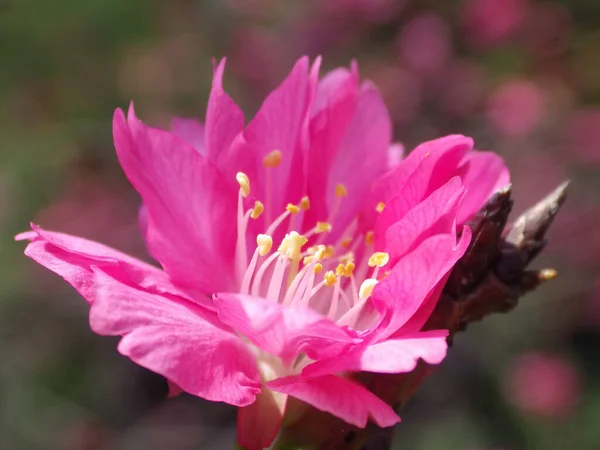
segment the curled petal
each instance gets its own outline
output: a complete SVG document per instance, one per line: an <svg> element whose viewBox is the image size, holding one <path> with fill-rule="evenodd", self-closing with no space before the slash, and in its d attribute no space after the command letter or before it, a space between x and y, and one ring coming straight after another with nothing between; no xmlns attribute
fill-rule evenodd
<svg viewBox="0 0 600 450"><path fill-rule="evenodd" d="M325 376L313 377L293 376L276 379L267 383L267 387L273 390L284 393L301 400L320 410L330 413L355 426L364 428L369 418L380 427L389 427L399 422L399 418L392 408L361 385L349 380L333 375L323 375Z"/></svg>
<svg viewBox="0 0 600 450"><path fill-rule="evenodd" d="M303 370L302 374L308 376L316 376L349 371L354 372L397 373L409 373L416 367L419 358L430 364L438 364L445 358L447 349L447 331L428 331L404 335L378 343L356 347L351 351L332 359L319 361L308 366Z"/></svg>
<svg viewBox="0 0 600 450"><path fill-rule="evenodd" d="M98 334L123 336L118 347L119 352L138 364L162 375L188 393L213 401L221 401L237 406L250 405L260 391L260 379L254 356L245 344L227 327L221 324L215 314L195 304L180 298L149 293L121 283L100 270L95 269L95 280L98 292L90 311L90 327Z"/></svg>
<svg viewBox="0 0 600 450"><path fill-rule="evenodd" d="M174 286L164 272L159 269L102 244L66 234L47 231L33 224L31 224L33 231L20 234L16 237L17 241L26 239L31 241L25 250L25 254L40 264L64 278L71 285L91 304L94 300L97 288L92 267L98 267L123 282L154 293L177 295L183 297L190 298L182 290Z"/></svg>

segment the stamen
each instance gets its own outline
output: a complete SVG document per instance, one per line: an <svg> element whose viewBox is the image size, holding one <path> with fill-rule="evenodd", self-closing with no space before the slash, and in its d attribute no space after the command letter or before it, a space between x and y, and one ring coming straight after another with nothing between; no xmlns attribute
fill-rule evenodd
<svg viewBox="0 0 600 450"><path fill-rule="evenodd" d="M338 197L344 197L348 195L348 192L344 184L337 184L335 188L335 195Z"/></svg>
<svg viewBox="0 0 600 450"><path fill-rule="evenodd" d="M280 165L282 157L281 151L279 150L273 150L273 151L266 155L263 160L263 166L266 168L276 168Z"/></svg>
<svg viewBox="0 0 600 450"><path fill-rule="evenodd" d="M336 283L337 279L337 278L334 272L332 271L327 271L324 276L325 284L327 286L332 286Z"/></svg>
<svg viewBox="0 0 600 450"><path fill-rule="evenodd" d="M368 279L364 280L359 289L359 298L362 300L366 300L372 293L374 288L378 283L379 282L375 279L369 278L371 279Z"/></svg>
<svg viewBox="0 0 600 450"><path fill-rule="evenodd" d="M307 211L310 207L310 201L308 196L304 196L300 201L299 206L302 211Z"/></svg>
<svg viewBox="0 0 600 450"><path fill-rule="evenodd" d="M272 275L267 294L266 298L273 301L277 302L278 300L282 285L284 273L287 266L287 260L282 254L278 259Z"/></svg>
<svg viewBox="0 0 600 450"><path fill-rule="evenodd" d="M335 253L335 248L331 245L327 245L323 253L323 258L325 259L333 257L333 256Z"/></svg>
<svg viewBox="0 0 600 450"><path fill-rule="evenodd" d="M323 267L321 263L316 263L313 268L313 273L318 274L322 271Z"/></svg>
<svg viewBox="0 0 600 450"><path fill-rule="evenodd" d="M356 267L354 262L352 261L347 261L344 268L344 276L348 277L348 278L352 277L354 269Z"/></svg>
<svg viewBox="0 0 600 450"><path fill-rule="evenodd" d="M249 294L250 283L255 270L259 254L260 254L260 249L258 246L252 257L249 265L244 274L241 285L240 292L243 294Z"/></svg>
<svg viewBox="0 0 600 450"><path fill-rule="evenodd" d="M376 211L379 213L381 213L384 209L386 205L382 202L379 202L376 207Z"/></svg>
<svg viewBox="0 0 600 450"><path fill-rule="evenodd" d="M322 233L329 232L332 230L332 226L330 223L326 222L317 222L316 226L315 227L315 233L319 234Z"/></svg>
<svg viewBox="0 0 600 450"><path fill-rule="evenodd" d="M334 321L337 314L339 299L341 286L340 283L340 279L338 278L335 283L331 299L330 307L327 316Z"/></svg>
<svg viewBox="0 0 600 450"><path fill-rule="evenodd" d="M374 231L370 230L371 231L367 231L365 235L365 244L368 245L373 245L374 241Z"/></svg>
<svg viewBox="0 0 600 450"><path fill-rule="evenodd" d="M290 212L292 214L297 214L300 210L301 209L297 206L290 203L288 203L286 207L286 211Z"/></svg>
<svg viewBox="0 0 600 450"><path fill-rule="evenodd" d="M291 260L298 261L302 260L302 254L301 247L306 244L308 240L305 236L301 235L295 231L290 232L292 233L287 234L282 241L277 251Z"/></svg>
<svg viewBox="0 0 600 450"><path fill-rule="evenodd" d="M253 296L260 296L260 290L262 282L262 277L263 279L265 273L268 268L280 255L279 253L275 252L269 256L263 263L259 268L252 284L252 288L251 292Z"/></svg>
<svg viewBox="0 0 600 450"><path fill-rule="evenodd" d="M266 256L270 251L272 247L273 241L271 236L264 234L259 234L256 239L259 252L260 256Z"/></svg>
<svg viewBox="0 0 600 450"><path fill-rule="evenodd" d="M252 219L256 219L260 217L264 210L264 206L263 203L257 200L253 209L250 216Z"/></svg>
<svg viewBox="0 0 600 450"><path fill-rule="evenodd" d="M248 197L248 196L250 192L250 182L248 177L245 173L241 172L237 172L236 177L236 179L240 187L240 190L244 198Z"/></svg>
<svg viewBox="0 0 600 450"><path fill-rule="evenodd" d="M369 268L370 267L382 267L386 265L389 261L390 257L388 253L382 252L376 252L371 255L371 256L368 261Z"/></svg>
<svg viewBox="0 0 600 450"><path fill-rule="evenodd" d="M341 245L342 248L346 248L350 247L351 244L353 239L352 237L347 237L342 240L340 245Z"/></svg>

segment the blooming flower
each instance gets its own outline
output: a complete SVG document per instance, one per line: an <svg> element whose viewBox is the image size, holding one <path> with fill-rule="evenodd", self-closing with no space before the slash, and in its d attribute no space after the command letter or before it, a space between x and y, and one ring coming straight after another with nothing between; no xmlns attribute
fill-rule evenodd
<svg viewBox="0 0 600 450"><path fill-rule="evenodd" d="M188 393L239 407L238 440L245 448L258 449L268 446L277 434L289 395L363 428L369 418L384 428L400 420L393 409L347 375L356 371L398 373L411 371L420 358L433 365L445 357L447 331L421 331L437 300L443 281L470 241L470 228L462 226L498 188L508 183L508 173L501 159L488 152L472 152L473 140L457 135L422 144L398 164L394 163L390 121L382 99L372 83L359 84L357 66L334 70L318 82L319 59L309 68L307 57L299 60L285 81L268 96L254 119L244 128L244 115L222 88L224 60L216 67L204 125L194 119L175 119L171 133L144 125L130 108L126 118L120 109L114 113L114 143L124 172L143 200L140 221L150 254L161 264L162 270L94 242L36 227L16 238L30 240L25 254L69 281L90 304L90 326L97 334L122 336L117 350L135 362L162 375Z"/></svg>

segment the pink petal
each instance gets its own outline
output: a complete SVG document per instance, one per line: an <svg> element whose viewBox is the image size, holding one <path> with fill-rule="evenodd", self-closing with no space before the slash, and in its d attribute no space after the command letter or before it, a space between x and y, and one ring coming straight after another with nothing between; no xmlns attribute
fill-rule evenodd
<svg viewBox="0 0 600 450"><path fill-rule="evenodd" d="M27 239L31 241L25 250L25 254L43 266L63 277L70 284L91 304L94 300L97 286L94 277L92 267L98 267L122 281L153 293L178 295L185 298L186 294L174 286L164 272L139 260L98 243L65 234L46 231L32 224L33 231L20 234L15 238L18 240Z"/></svg>
<svg viewBox="0 0 600 450"><path fill-rule="evenodd" d="M212 292L233 286L233 263L236 234L236 192L223 178L221 174L196 151L186 143L168 132L147 127L138 120L131 107L127 123L121 109L115 112L113 128L115 144L121 164L129 180L140 194L148 211L147 243L151 254L158 260L173 280L183 286L205 292Z"/></svg>
<svg viewBox="0 0 600 450"><path fill-rule="evenodd" d="M241 294L225 293L219 293L214 295L214 300L220 320L238 331L249 339L253 344L271 354L280 357L284 360L290 360L302 352L307 354L312 360L327 357L342 351L355 341L346 330L338 327L335 323L309 308L297 307L285 307L270 300Z"/></svg>
<svg viewBox="0 0 600 450"><path fill-rule="evenodd" d="M376 247L389 253L391 258L391 264L395 264L402 256L414 248L422 241L436 234L448 234L453 231L457 213L464 191L461 181L459 177L453 177L446 184L435 191L423 201L412 207L406 201L409 196L398 196L391 200L386 206L380 215L375 227Z"/></svg>
<svg viewBox="0 0 600 450"><path fill-rule="evenodd" d="M373 186L369 201L363 214L362 228L372 229L376 220L375 206L380 202L387 203L396 196L409 196L414 205L422 200L449 180L454 175L459 164L465 155L473 146L473 140L460 135L453 135L423 143L416 148L394 169L388 172L378 179Z"/></svg>
<svg viewBox="0 0 600 450"><path fill-rule="evenodd" d="M438 364L446 357L447 345L446 339L448 331L429 331L405 335L374 344L360 346L345 354L332 359L319 361L308 366L303 370L302 374L308 376L314 376L351 371L356 372L393 373L407 373L413 371L420 358L429 364Z"/></svg>
<svg viewBox="0 0 600 450"><path fill-rule="evenodd" d="M351 119L355 113L358 89L358 76L356 64L352 64L351 72L344 68L337 69L327 74L318 85L315 100L312 106L310 121L310 148L308 158L308 172L311 178L308 187L308 194L311 199L311 208L308 212L314 217L314 221L327 219L327 206L325 194L328 184L329 172Z"/></svg>
<svg viewBox="0 0 600 450"><path fill-rule="evenodd" d="M196 149L201 155L206 156L206 150L204 142L205 140L205 127L200 121L190 118L183 118L177 117L172 119L171 124L171 129L172 133L180 138Z"/></svg>
<svg viewBox="0 0 600 450"><path fill-rule="evenodd" d="M491 152L484 152L478 151L469 153L464 159L458 171L467 190L464 200L459 212L457 224L464 223L483 207L485 203L494 193L510 184L510 175L508 169L501 157Z"/></svg>
<svg viewBox="0 0 600 450"><path fill-rule="evenodd" d="M90 311L90 326L94 332L104 335L123 335L118 347L119 352L138 364L164 376L187 392L212 401L221 401L237 406L250 405L260 391L260 379L254 356L242 340L219 322L216 315L193 303L174 296L167 297L146 292L127 285L96 269L95 273L98 290Z"/></svg>
<svg viewBox="0 0 600 450"><path fill-rule="evenodd" d="M339 199L335 194L335 188L337 184L343 184L347 188L348 196L342 199L334 220L334 229L329 237L332 241L338 238L352 219L357 215L375 180L386 171L388 163L388 153L391 141L391 122L387 109L379 92L372 83L366 82L361 87L357 101L356 112L348 128L331 169L328 186L326 193L328 200L328 211L333 211ZM357 170L361 172L357 177Z"/></svg>
<svg viewBox="0 0 600 450"><path fill-rule="evenodd" d="M274 380L267 383L267 387L273 390L284 393L301 400L320 410L330 413L355 426L364 428L369 418L380 427L389 427L399 422L399 418L392 408L362 386L352 381L332 375L325 375L319 377L311 378L299 376L293 376Z"/></svg>
<svg viewBox="0 0 600 450"><path fill-rule="evenodd" d="M375 287L371 299L378 310L386 315L379 328L374 331L378 341L385 339L401 328L421 306L429 294L465 252L471 237L470 229L466 226L458 244L453 234L433 236L423 242L413 251L404 256L394 267L389 275Z"/></svg>
<svg viewBox="0 0 600 450"><path fill-rule="evenodd" d="M261 392L256 398L255 402L238 410L238 419L237 423L238 437L238 444L247 450L261 450L269 447L277 435L284 415L288 395L263 388Z"/></svg>
<svg viewBox="0 0 600 450"><path fill-rule="evenodd" d="M244 171L251 162L251 155L240 154L233 149L232 144L235 138L242 133L244 125L244 114L231 98L225 92L223 88L223 77L226 61L224 57L214 70L212 87L208 102L206 117L205 140L206 153L207 159L217 165L223 171L229 183L235 183L235 172Z"/></svg>
<svg viewBox="0 0 600 450"><path fill-rule="evenodd" d="M308 58L304 57L299 60L283 83L269 95L254 118L243 133L243 139L233 143L236 154L250 154L256 159L258 175L253 180L251 176L252 189L260 200L264 201L266 209L265 215L269 215L273 218L278 216L289 202L297 203L305 192L306 183L302 150L303 136L312 96L310 89L312 84L308 72ZM263 158L274 150L281 150L282 158L279 167L269 170L270 186L266 186L265 169L262 165Z"/></svg>

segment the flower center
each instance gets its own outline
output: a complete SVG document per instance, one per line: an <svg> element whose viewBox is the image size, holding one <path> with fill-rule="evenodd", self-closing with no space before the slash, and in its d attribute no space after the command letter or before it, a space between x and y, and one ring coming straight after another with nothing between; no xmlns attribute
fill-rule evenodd
<svg viewBox="0 0 600 450"><path fill-rule="evenodd" d="M389 254L381 252L372 252L373 232L360 233L356 231L356 220L347 228L353 232L340 238L336 243L326 245L328 233L332 231L335 216L347 191L344 185L337 185L335 191L336 200L326 222L317 222L315 226L301 234L297 224L301 223L302 215L310 208L310 199L305 195L298 204L288 204L283 212L272 221L266 216L268 224L263 232L257 235L255 249L249 261L247 253L248 226L250 220L259 218L269 207L269 199L265 199L266 206L257 200L252 208L244 210L244 201L250 194L251 189L249 177L240 171L236 176L239 187L237 223L236 262L236 272L240 285L240 293L263 297L289 307L311 307L341 325L356 327L364 306L376 285L387 273L380 274L380 269L389 263ZM290 218L287 232L277 247L273 247L273 234ZM265 159L265 168L277 167L279 155L269 154ZM312 237L314 245L305 247Z"/></svg>

